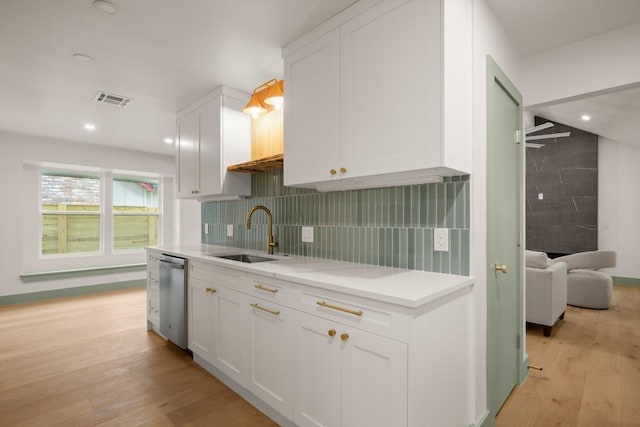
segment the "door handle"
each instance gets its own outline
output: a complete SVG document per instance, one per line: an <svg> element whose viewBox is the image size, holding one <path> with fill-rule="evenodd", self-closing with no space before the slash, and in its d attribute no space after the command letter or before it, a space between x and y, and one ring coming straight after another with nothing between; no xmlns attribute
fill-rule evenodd
<svg viewBox="0 0 640 427"><path fill-rule="evenodd" d="M496 262L495 261L494 266L496 272L501 272L504 274L506 274L508 270L507 267L507 265L500 265Z"/></svg>

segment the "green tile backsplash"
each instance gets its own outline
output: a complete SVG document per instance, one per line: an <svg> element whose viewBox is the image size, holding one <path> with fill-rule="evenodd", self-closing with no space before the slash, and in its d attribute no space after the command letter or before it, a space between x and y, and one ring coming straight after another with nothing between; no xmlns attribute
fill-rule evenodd
<svg viewBox="0 0 640 427"><path fill-rule="evenodd" d="M468 275L470 263L470 217L469 213L470 187L469 176L445 177L443 183L321 193L314 190L284 187L281 169L252 175L252 197L241 200L202 203L202 243L260 250L266 250L267 216L263 211L254 212L251 230L246 230L246 215L253 205L264 205L270 209L273 215L275 239L281 244L275 253L309 256L368 264ZM449 250L445 252L433 251L433 228L449 228ZM301 226L314 226L314 243L302 243L301 238ZM234 237L226 237L227 224L234 224ZM204 223L209 224L209 234L204 234Z"/></svg>

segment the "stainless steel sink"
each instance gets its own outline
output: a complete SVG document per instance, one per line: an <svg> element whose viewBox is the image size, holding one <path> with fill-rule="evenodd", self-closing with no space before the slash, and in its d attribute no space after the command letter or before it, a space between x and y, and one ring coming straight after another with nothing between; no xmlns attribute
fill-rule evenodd
<svg viewBox="0 0 640 427"><path fill-rule="evenodd" d="M277 260L273 258L262 257L254 255L238 254L232 254L228 255L217 255L214 257L221 258L240 262L247 263L254 263L261 262L273 261Z"/></svg>

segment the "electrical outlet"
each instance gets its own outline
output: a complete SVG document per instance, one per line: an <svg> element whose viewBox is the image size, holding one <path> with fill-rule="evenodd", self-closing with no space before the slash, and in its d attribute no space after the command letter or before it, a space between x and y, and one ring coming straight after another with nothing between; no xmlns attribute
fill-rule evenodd
<svg viewBox="0 0 640 427"><path fill-rule="evenodd" d="M206 223L204 225L204 234L208 234L209 232L209 225L210 224Z"/></svg>
<svg viewBox="0 0 640 427"><path fill-rule="evenodd" d="M233 237L233 224L228 224L227 227L227 237Z"/></svg>
<svg viewBox="0 0 640 427"><path fill-rule="evenodd" d="M538 193L538 200L543 200L544 196L543 193Z"/></svg>
<svg viewBox="0 0 640 427"><path fill-rule="evenodd" d="M434 231L434 250L436 251L449 252L449 230L445 228L435 228Z"/></svg>
<svg viewBox="0 0 640 427"><path fill-rule="evenodd" d="M302 230L302 242L312 243L314 242L314 238L313 227L304 227L303 225Z"/></svg>

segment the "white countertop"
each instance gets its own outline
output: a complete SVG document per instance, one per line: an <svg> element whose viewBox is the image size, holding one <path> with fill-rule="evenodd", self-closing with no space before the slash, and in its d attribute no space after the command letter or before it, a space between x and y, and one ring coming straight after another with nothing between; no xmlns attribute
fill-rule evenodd
<svg viewBox="0 0 640 427"><path fill-rule="evenodd" d="M465 287L470 287L474 281L473 277L370 265L299 256L268 255L265 253L238 248L208 245L194 246L157 246L150 249L187 258L200 260L251 273L296 282L302 284L408 307L415 308L445 296ZM244 263L214 257L218 255L233 254L239 253L262 256L277 259L272 262Z"/></svg>

